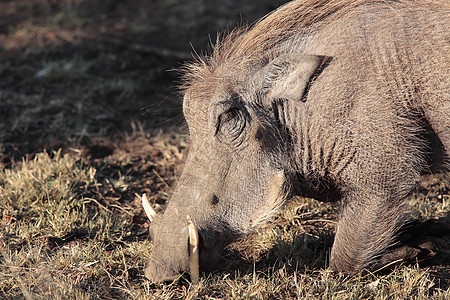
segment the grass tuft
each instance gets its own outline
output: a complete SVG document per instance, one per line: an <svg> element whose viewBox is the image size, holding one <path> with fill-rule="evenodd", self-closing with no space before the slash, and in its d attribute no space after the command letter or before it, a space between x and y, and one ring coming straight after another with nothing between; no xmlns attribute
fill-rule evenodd
<svg viewBox="0 0 450 300"><path fill-rule="evenodd" d="M24 159L17 169L6 169L0 172L0 200L3 217L8 216L11 220L15 220L14 224L20 237L24 239L29 243L38 236L49 235L61 236L72 230L80 224L80 215L83 209L83 202L78 198L80 193L90 185L95 185L95 169L81 165L76 159L68 155L62 156L60 152L55 152L52 156L46 153L37 154L34 159Z"/></svg>

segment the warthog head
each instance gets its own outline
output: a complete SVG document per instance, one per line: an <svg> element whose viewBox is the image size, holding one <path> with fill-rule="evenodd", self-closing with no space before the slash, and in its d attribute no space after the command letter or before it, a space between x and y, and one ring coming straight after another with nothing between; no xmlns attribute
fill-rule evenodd
<svg viewBox="0 0 450 300"><path fill-rule="evenodd" d="M154 248L145 275L153 282L175 279L181 272L189 271L194 272L193 254L189 252L189 242L188 215L198 232L200 268L209 269L214 266L225 246L238 236L250 232L271 215L292 191L295 177L295 159L289 134L285 125L289 102L300 104L311 78L321 63L320 57L298 54L283 54L246 71L234 71L232 67L221 66L207 72L205 66L200 74L193 75L184 96L184 115L188 125L190 137L190 148L184 168L173 195L164 214L150 217L155 219L151 226L154 244Z"/></svg>

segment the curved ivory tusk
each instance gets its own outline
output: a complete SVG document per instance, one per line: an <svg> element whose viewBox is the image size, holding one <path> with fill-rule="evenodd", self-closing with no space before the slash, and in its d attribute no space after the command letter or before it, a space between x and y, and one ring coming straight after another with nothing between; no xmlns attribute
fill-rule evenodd
<svg viewBox="0 0 450 300"><path fill-rule="evenodd" d="M142 204L145 211L151 223L153 221L157 213L156 212L151 205L145 193L142 196Z"/></svg>
<svg viewBox="0 0 450 300"><path fill-rule="evenodd" d="M200 277L199 264L199 236L194 224L190 216L188 214L187 218L189 235L189 258L190 274L191 280L194 284L198 282Z"/></svg>

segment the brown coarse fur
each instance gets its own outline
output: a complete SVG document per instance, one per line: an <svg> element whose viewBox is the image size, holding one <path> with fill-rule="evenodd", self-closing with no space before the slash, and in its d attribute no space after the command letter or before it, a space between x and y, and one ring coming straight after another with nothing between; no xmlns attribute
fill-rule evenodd
<svg viewBox="0 0 450 300"><path fill-rule="evenodd" d="M270 57L272 52L285 41L300 33L311 34L327 24L331 24L340 17L350 12L356 7L366 4L373 4L377 2L387 7L391 7L390 1L380 0L376 1L370 0L356 0L352 1L344 0L311 0L309 1L293 1L286 4L257 23L251 28L247 27L237 28L227 34L219 35L217 42L211 55L204 58L199 57L196 62L186 66L184 70L185 82L182 88L186 89L191 86L193 82L200 81L213 74L217 68L226 64L241 67L246 67L256 62L262 62ZM449 10L450 6L449 1L439 0L435 1L431 0L409 1L402 0L394 2L405 5L428 6Z"/></svg>
<svg viewBox="0 0 450 300"><path fill-rule="evenodd" d="M450 6L448 1L366 0L344 1L309 0L289 2L251 27L235 30L221 39L210 56L186 67L185 81L184 112L190 131L192 146L177 188L166 212L156 224L155 249L146 275L157 282L187 268L187 254L174 249L184 249L186 237L180 233L186 215L190 215L198 226L204 245L200 258L204 265L214 262L226 242L252 230L279 207L286 197L296 194L313 196L321 200L341 200L342 206L330 263L335 270L350 274L378 266L379 258L396 246L397 233L406 222L404 201L414 188L423 173L450 170ZM174 250L173 258L167 258L167 247Z"/></svg>

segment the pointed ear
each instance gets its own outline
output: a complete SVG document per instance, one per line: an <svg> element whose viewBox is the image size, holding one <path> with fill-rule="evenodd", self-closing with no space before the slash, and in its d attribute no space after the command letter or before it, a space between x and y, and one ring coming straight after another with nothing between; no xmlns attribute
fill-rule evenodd
<svg viewBox="0 0 450 300"><path fill-rule="evenodd" d="M310 82L318 72L324 61L324 57L312 55L300 54L287 54L276 58L263 69L264 76L263 85L263 91L266 101L270 101L269 106L274 99L284 99L297 101L301 101L305 93Z"/></svg>

